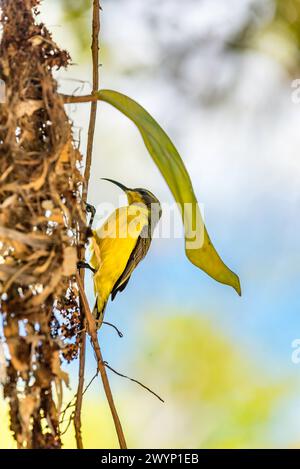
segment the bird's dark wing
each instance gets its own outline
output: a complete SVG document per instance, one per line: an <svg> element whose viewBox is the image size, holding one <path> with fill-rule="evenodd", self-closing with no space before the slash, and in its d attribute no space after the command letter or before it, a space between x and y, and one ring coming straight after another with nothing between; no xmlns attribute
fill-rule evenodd
<svg viewBox="0 0 300 469"><path fill-rule="evenodd" d="M111 293L111 299L113 300L118 292L120 292L124 290L128 283L132 273L135 268L139 263L146 255L149 249L151 242L151 236L143 236L143 230L138 238L134 250L133 250L125 268L123 272L115 284L113 289ZM148 230L148 226L144 228Z"/></svg>
<svg viewBox="0 0 300 469"><path fill-rule="evenodd" d="M130 279L130 275L121 285L117 286L118 284L118 282L116 284L113 289L111 293L111 300L113 301L115 297L118 292L122 292L126 287ZM118 280L118 281L121 280L123 275L122 273L122 275Z"/></svg>

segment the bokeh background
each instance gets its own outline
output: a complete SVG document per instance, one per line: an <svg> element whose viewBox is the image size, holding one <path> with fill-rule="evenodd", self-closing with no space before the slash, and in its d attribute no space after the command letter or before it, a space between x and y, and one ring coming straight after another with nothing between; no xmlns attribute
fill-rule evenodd
<svg viewBox="0 0 300 469"><path fill-rule="evenodd" d="M292 362L292 342L300 336L300 306L299 289L300 267L300 160L300 106L293 97L292 81L300 77L300 0L147 0L102 0L101 53L101 88L115 89L129 95L145 107L167 131L179 150L191 175L199 201L203 204L206 224L216 247L227 264L241 276L243 295L240 299L232 289L216 283L188 262L184 255L183 239L154 239L148 256L135 272L126 290L107 309L107 318L122 330L125 336L121 340L112 329L104 326L100 333L104 357L112 367L147 384L165 399L164 404L133 383L110 373L111 384L130 448L231 448L296 447L300 445L300 365ZM99 107L89 199L99 209L95 224L100 223L103 202L120 204L118 189L99 179L109 176L129 186L149 188L163 203L173 203L168 188L147 153L137 131L129 121L102 102ZM91 13L88 0L43 0L40 17L51 30L57 43L70 51L73 63L67 72L59 71L57 77L62 92L79 94L91 92L90 37ZM100 383L97 378L84 395L83 437L86 448L117 448L115 432ZM89 105L68 105L69 114L74 123L75 136L84 152L87 138ZM6 403L0 403L1 431L0 448L15 447L8 431ZM78 363L64 366L71 376L71 389L65 392L66 405L76 391ZM95 360L89 347L87 369L87 383L95 373ZM72 425L64 436L65 448L76 447ZM89 297L93 303L91 280L87 273Z"/></svg>

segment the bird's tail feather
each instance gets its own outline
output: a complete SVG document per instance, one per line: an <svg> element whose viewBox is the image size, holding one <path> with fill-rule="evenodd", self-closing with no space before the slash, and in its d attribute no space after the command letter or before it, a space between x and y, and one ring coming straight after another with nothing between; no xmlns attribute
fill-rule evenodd
<svg viewBox="0 0 300 469"><path fill-rule="evenodd" d="M97 328L98 331L101 327L103 323L104 317L107 301L104 304L101 309L99 309L98 304L98 299L97 297L93 311L93 316L95 320Z"/></svg>

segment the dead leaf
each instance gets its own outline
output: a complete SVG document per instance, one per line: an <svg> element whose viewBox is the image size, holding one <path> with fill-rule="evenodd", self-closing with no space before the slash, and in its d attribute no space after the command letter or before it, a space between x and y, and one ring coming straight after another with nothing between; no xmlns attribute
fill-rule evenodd
<svg viewBox="0 0 300 469"><path fill-rule="evenodd" d="M0 342L0 383L3 384L6 382L7 374L6 368L7 368L6 358L5 356L4 347L2 342Z"/></svg>
<svg viewBox="0 0 300 469"><path fill-rule="evenodd" d="M56 377L55 380L55 385L57 397L57 410L60 415L62 407L63 401L63 391L62 380Z"/></svg>
<svg viewBox="0 0 300 469"><path fill-rule="evenodd" d="M48 218L49 221L55 222L59 224L63 224L64 222L63 215L60 209L54 209L51 214Z"/></svg>
<svg viewBox="0 0 300 469"><path fill-rule="evenodd" d="M50 369L45 367L46 366L40 366L35 372L36 383L39 388L45 389L49 388L50 384L51 384L52 376Z"/></svg>
<svg viewBox="0 0 300 469"><path fill-rule="evenodd" d="M25 101L19 101L15 109L16 115L17 118L21 118L25 115L30 116L39 109L43 107L43 101L39 100L29 100Z"/></svg>
<svg viewBox="0 0 300 469"><path fill-rule="evenodd" d="M77 251L75 247L66 247L64 251L64 258L62 270L63 270L63 275L67 277L71 276L76 274L77 266Z"/></svg>
<svg viewBox="0 0 300 469"><path fill-rule="evenodd" d="M4 209L8 208L9 207L15 203L17 199L17 195L15 194L13 194L5 199L3 203L1 204L1 208Z"/></svg>
<svg viewBox="0 0 300 469"><path fill-rule="evenodd" d="M30 345L26 343L25 339L18 337L12 337L6 340L8 345L11 362L16 371L22 372L26 372L29 368L30 354Z"/></svg>
<svg viewBox="0 0 300 469"><path fill-rule="evenodd" d="M51 362L51 367L52 373L56 376L62 381L63 381L68 388L69 385L69 375L61 369L61 364L60 355L59 351L55 351L53 354Z"/></svg>
<svg viewBox="0 0 300 469"><path fill-rule="evenodd" d="M14 167L12 164L11 166L10 166L4 171L0 177L0 180L1 182L5 180L9 174L13 171Z"/></svg>
<svg viewBox="0 0 300 469"><path fill-rule="evenodd" d="M39 395L37 391L31 390L31 394L26 396L23 398L19 400L19 414L21 418L22 427L27 434L31 434L31 418L37 408L39 407L40 401Z"/></svg>
<svg viewBox="0 0 300 469"><path fill-rule="evenodd" d="M4 332L6 339L10 339L9 338L18 336L19 332L19 329L18 322L14 321L10 321L5 325L4 326Z"/></svg>
<svg viewBox="0 0 300 469"><path fill-rule="evenodd" d="M51 265L52 261L55 256L55 252L53 251L52 250L49 256L48 254L48 257L46 261L43 265L40 266L35 268L34 271L35 274L41 274L47 271L48 270L50 265Z"/></svg>
<svg viewBox="0 0 300 469"><path fill-rule="evenodd" d="M8 239L11 243L11 240L16 241L35 248L45 248L51 243L51 239L45 235L41 235L33 233L25 233L15 230L1 226L0 227L0 237Z"/></svg>
<svg viewBox="0 0 300 469"><path fill-rule="evenodd" d="M14 267L9 265L4 264L0 264L0 281L5 282L14 275L18 267ZM19 283L20 282L27 285L32 284L36 281L35 277L29 274L24 273L18 276Z"/></svg>
<svg viewBox="0 0 300 469"><path fill-rule="evenodd" d="M64 146L60 154L58 162L61 164L63 164L69 162L70 158L70 153L73 148L73 146L70 140L64 145Z"/></svg>
<svg viewBox="0 0 300 469"><path fill-rule="evenodd" d="M53 201L51 200L44 200L41 205L44 210L52 210L54 208Z"/></svg>
<svg viewBox="0 0 300 469"><path fill-rule="evenodd" d="M39 177L32 181L27 184L23 184L18 185L15 183L9 183L5 185L1 188L3 192L4 191L19 191L28 190L32 189L36 191L40 190L43 185L44 185L46 177L48 170L48 164L46 158L43 163L43 169L41 174Z"/></svg>
<svg viewBox="0 0 300 469"><path fill-rule="evenodd" d="M51 279L49 283L44 289L41 293L33 297L31 301L27 304L30 306L38 306L43 303L44 303L50 294L54 292L61 279L61 271L62 270L58 269L52 275Z"/></svg>
<svg viewBox="0 0 300 469"><path fill-rule="evenodd" d="M5 291L9 291L8 290L13 283L15 283L18 278L20 278L22 274L23 274L31 267L32 263L29 262L25 264L20 268L14 271L14 273L3 286L3 290Z"/></svg>
<svg viewBox="0 0 300 469"><path fill-rule="evenodd" d="M43 37L39 35L36 35L32 37L27 40L34 46L38 46L40 45L44 42L44 38Z"/></svg>
<svg viewBox="0 0 300 469"><path fill-rule="evenodd" d="M48 257L49 255L49 251L43 250L40 250L36 251L29 256L27 257L27 261L34 261L40 259L44 257Z"/></svg>

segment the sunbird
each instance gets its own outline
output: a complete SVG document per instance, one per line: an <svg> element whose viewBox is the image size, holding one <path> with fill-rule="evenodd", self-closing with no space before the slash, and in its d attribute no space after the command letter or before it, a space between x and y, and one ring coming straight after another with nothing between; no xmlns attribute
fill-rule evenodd
<svg viewBox="0 0 300 469"><path fill-rule="evenodd" d="M151 243L153 232L162 214L161 204L154 194L147 190L142 188L131 189L114 180L103 178L121 188L127 194L128 205L118 208L113 212L99 229L92 230L91 245L91 255L90 264L94 273L94 288L96 299L94 314L98 329L102 324L106 305L109 297L113 300L118 292L122 292L127 285L134 270L147 253Z"/></svg>

